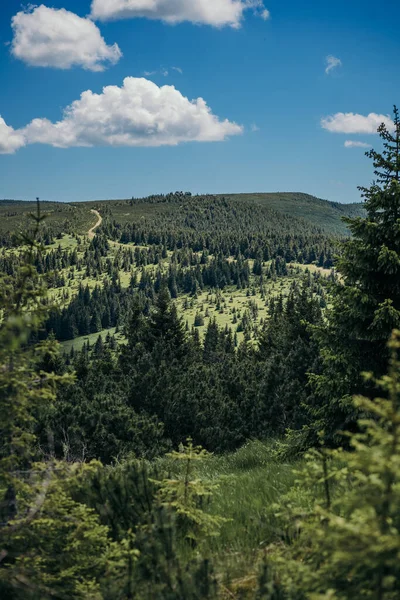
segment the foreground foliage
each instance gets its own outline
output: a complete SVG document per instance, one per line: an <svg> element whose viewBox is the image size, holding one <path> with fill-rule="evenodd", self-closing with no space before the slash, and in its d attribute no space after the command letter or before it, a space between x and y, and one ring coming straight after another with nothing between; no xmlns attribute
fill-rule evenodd
<svg viewBox="0 0 400 600"><path fill-rule="evenodd" d="M354 398L355 407L369 416L359 420L360 432L349 435L351 451L318 449L308 452L305 466L298 474L297 484L279 506L280 518L291 524L292 540L290 544L271 548L271 561L282 579L281 585L290 598L348 599L352 598L399 599L400 569L398 559L400 548L400 355L400 331L393 335L390 345L392 353L389 374L374 382L382 391L383 397L372 400L361 396Z"/></svg>

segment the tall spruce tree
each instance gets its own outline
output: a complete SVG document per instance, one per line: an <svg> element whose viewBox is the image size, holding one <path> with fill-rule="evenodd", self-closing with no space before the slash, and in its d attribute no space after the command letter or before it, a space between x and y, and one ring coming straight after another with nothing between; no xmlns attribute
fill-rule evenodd
<svg viewBox="0 0 400 600"><path fill-rule="evenodd" d="M311 376L315 395L310 403L314 424L313 431L325 430L327 440L336 444L339 440L339 432L352 426L357 418L351 398L354 393L371 393L363 384L360 372L371 371L380 376L384 371L388 358L387 343L393 329L400 327L400 118L398 109L394 107L393 128L383 124L377 129L384 146L382 153L372 150L365 154L373 160L376 179L369 188L359 188L365 201L366 217L345 218L345 220L353 236L343 244L342 253L337 265L340 276L333 289L333 305L327 314L327 326L320 330L322 368L319 374Z"/></svg>
<svg viewBox="0 0 400 600"><path fill-rule="evenodd" d="M269 549L269 558L277 570L274 576L283 599L348 600L352 599L395 600L400 599L400 564L398 559L400 548L400 368L400 331L394 331L387 353L391 355L388 374L376 381L370 373L366 377L374 381L379 394L374 400L360 396L353 399L354 405L370 416L359 420L359 433L348 434L351 453L340 450L314 449L307 453L303 467L298 471L296 484L281 500L276 516L280 520L284 514L287 523L292 524L287 532L289 544L280 542Z"/></svg>

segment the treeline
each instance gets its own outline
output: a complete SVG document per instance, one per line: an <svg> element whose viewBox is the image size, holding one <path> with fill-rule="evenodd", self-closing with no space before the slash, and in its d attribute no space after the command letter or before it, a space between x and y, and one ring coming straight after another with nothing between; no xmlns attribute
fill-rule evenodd
<svg viewBox="0 0 400 600"><path fill-rule="evenodd" d="M151 200L127 201L127 205L137 209L128 214L132 222L126 222L126 216L113 218L110 204L106 209L100 208L105 218L99 231L109 238L124 244L133 243L139 246L160 245L171 251L182 248L189 248L195 252L207 251L211 254L221 254L226 257L240 255L254 259L260 257L265 261L281 256L288 262L312 263L317 260L324 267L331 268L338 239L328 237L326 233L302 219L276 212L267 207L211 196L192 197L188 195L171 196L165 197L152 197ZM150 212L136 208L143 203L145 207L148 202L150 207L155 207Z"/></svg>
<svg viewBox="0 0 400 600"><path fill-rule="evenodd" d="M101 288L97 286L91 291L86 287L80 286L77 294L65 309L52 309L45 325L45 332L54 334L58 340L69 340L79 336L85 336L109 328L117 326L127 313L132 300L130 291L122 288L118 280L114 280L109 283L105 282Z"/></svg>

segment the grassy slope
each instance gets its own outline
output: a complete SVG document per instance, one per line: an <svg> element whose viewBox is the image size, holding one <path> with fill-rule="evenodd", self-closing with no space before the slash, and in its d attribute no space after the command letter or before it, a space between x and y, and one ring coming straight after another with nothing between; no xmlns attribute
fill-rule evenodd
<svg viewBox="0 0 400 600"><path fill-rule="evenodd" d="M92 348L100 335L102 338L104 342L108 334L111 336L115 335L117 342L122 344L126 343L124 338L121 333L116 334L116 328L105 329L100 332L95 333L69 340L61 343L62 351L68 355L73 347L75 351L80 351L85 344L88 342Z"/></svg>
<svg viewBox="0 0 400 600"><path fill-rule="evenodd" d="M276 540L276 536L279 529L274 507L281 497L290 490L296 477L293 469L300 465L283 462L274 456L273 443L264 443L260 441L250 441L235 452L213 457L199 463L193 476L218 485L206 510L228 519L221 527L220 535L209 538L203 551L205 555L209 556L217 572L221 574L226 581L227 598L246 599L255 597L252 591L256 587L261 557L270 543ZM169 458L161 458L160 462L162 467L175 473L176 465L172 465Z"/></svg>
<svg viewBox="0 0 400 600"><path fill-rule="evenodd" d="M256 303L259 309L257 317L253 316L251 320L255 327L259 326L267 316L266 302L261 297L259 282L252 277L255 295L247 296L245 291L229 288L225 289L220 298L222 306L221 310L217 310L215 293L210 290L206 290L198 295L195 299L187 295L180 295L177 305L180 316L188 323L189 329L193 326L196 313L200 313L204 319L204 325L198 328L202 338L210 319L215 317L219 326L223 327L227 326L235 332L242 318L247 311L251 302ZM139 202L133 206L124 201L105 201L101 206L109 206L112 210L113 218L122 223L135 221L143 217L147 218L180 209L179 202L173 205L166 203L152 204ZM84 203L77 205L50 203L43 203L42 211L49 214L49 219L61 223L63 219L70 219L72 214L78 231L88 231L98 218L90 211L94 203ZM85 271L74 270L74 279L69 278L71 269L64 269L66 284L64 288L50 289L49 296L55 304L62 306L69 302L76 294L80 285L87 285L92 289L108 278L106 274L96 279L86 277ZM3 216L3 224L0 219L0 230L15 230L17 226L16 222L21 223L35 207L35 203L2 201L0 205L0 216ZM280 204L283 211L294 212L289 207L300 200L295 198L293 194L287 194L286 200L281 201L283 196L262 194L252 198L242 194L236 197L239 202L251 202L264 204L271 197L271 208L274 212ZM265 280L266 299L279 294L287 295L290 284L298 275L294 274L274 282ZM77 248L80 258L87 242L84 236L79 246L76 239L71 235L65 235L46 249L52 250L59 245L64 248ZM92 345L96 340L99 334L94 334L63 343L64 351L69 352L72 346L78 351L88 339ZM329 210L333 211L330 203L308 197L310 207L322 206L319 218ZM121 283L125 287L129 284L130 273L120 271ZM110 256L115 255L120 248L120 244L110 243ZM312 271L316 270L321 271L323 275L328 275L329 271L325 272L309 264L308 270ZM243 333L238 331L238 342L242 341ZM148 264L147 270L155 271L156 267ZM163 265L167 270L169 262L168 258ZM305 215L298 213L302 223ZM15 248L3 252L17 252ZM185 309L185 298L189 306ZM103 337L107 336L107 331L103 331ZM136 271L140 279L140 269ZM238 320L234 319L234 310ZM305 270L306 266L299 266Z"/></svg>
<svg viewBox="0 0 400 600"><path fill-rule="evenodd" d="M189 294L180 294L176 302L178 313L184 323L188 322L189 330L194 324L195 316L198 312L204 319L204 325L197 328L202 339L205 334L210 320L214 318L221 329L228 326L234 334L242 318L249 309L251 303L256 303L258 307L258 316L251 315L250 319L254 328L259 327L268 316L267 303L271 297L288 296L291 283L299 278L299 274L304 272L317 273L327 277L331 272L312 265L302 265L294 264L290 270L288 276L280 277L275 281L265 279L264 283L265 299L261 298L261 292L255 276L251 275L250 279L254 295L247 296L247 290L239 290L234 286L228 286L217 294L215 290L207 289L199 293L195 298ZM75 272L75 279L69 282L65 288L51 289L50 296L55 303L62 306L66 303L63 294L67 291L69 300L75 295L80 284L87 285L92 289L102 281L110 279L105 275L102 280L87 279L82 272ZM91 346L96 342L99 332L85 336L80 336L75 339L61 342L64 353L69 353L73 346L75 351L79 351L88 340ZM122 287L127 287L130 279L130 273L120 272ZM104 340L108 333L115 334L115 328L104 330L100 332ZM244 339L244 332L237 332L238 343ZM125 342L123 335L119 333L116 340L121 343ZM217 301L218 297L222 308L217 311ZM147 269L154 272L156 267L148 265ZM140 279L140 270L132 269L137 272L138 279ZM237 323L234 322L234 311L236 311ZM168 261L164 261L164 266L168 266ZM185 302L189 304L185 309Z"/></svg>
<svg viewBox="0 0 400 600"><path fill-rule="evenodd" d="M86 206L72 205L67 203L49 202L41 202L41 212L46 215L45 224L54 229L61 232L69 231L78 234L84 234L97 222L97 216L91 213ZM36 212L36 205L34 202L5 200L0 200L0 234L10 233L14 234L27 229L32 226L32 221L29 215Z"/></svg>

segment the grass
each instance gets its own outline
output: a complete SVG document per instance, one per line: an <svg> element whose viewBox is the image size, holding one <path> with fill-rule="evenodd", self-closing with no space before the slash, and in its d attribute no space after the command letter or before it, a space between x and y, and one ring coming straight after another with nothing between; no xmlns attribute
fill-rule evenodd
<svg viewBox="0 0 400 600"><path fill-rule="evenodd" d="M325 269L316 265L312 264L302 264L296 263L294 266L306 272L314 273L318 273L326 277L328 277L331 275L332 271L331 269Z"/></svg>
<svg viewBox="0 0 400 600"><path fill-rule="evenodd" d="M49 227L56 233L64 233L67 231L83 235L97 222L97 217L91 213L89 208L84 205L73 205L68 203L52 202L41 202L41 212L46 215L45 225ZM32 228L32 220L29 214L36 213L36 203L34 202L7 200L0 200L0 234L24 232L28 229Z"/></svg>
<svg viewBox="0 0 400 600"><path fill-rule="evenodd" d="M229 520L222 528L220 536L211 542L211 546L216 552L227 551L234 553L239 552L250 557L259 551L260 546L269 543L276 530L276 524L271 507L294 484L293 465L279 463L274 456L272 444L258 441L251 441L235 453L212 458L209 464L204 464L200 475L211 480L221 478L219 488L213 497L212 512L223 516Z"/></svg>
<svg viewBox="0 0 400 600"><path fill-rule="evenodd" d="M91 347L95 344L100 334L104 342L108 334L112 335L110 336L116 335L117 343L124 343L125 339L121 333L116 333L116 328L110 328L85 336L81 336L73 339L65 341L60 344L63 352L68 355L73 347L75 351L80 351L88 341Z"/></svg>
<svg viewBox="0 0 400 600"><path fill-rule="evenodd" d="M217 573L223 574L224 581L232 583L226 585L229 592L227 597L246 598L256 584L260 560L266 547L278 538L279 532L279 525L275 516L275 506L283 496L293 486L295 478L294 467L299 465L280 462L275 455L273 442L250 441L234 453L211 457L198 463L193 477L218 484L207 510L226 519L220 530L219 535L208 538L202 550L203 556L209 556ZM168 471L171 467L170 458L160 459L160 463Z"/></svg>
<svg viewBox="0 0 400 600"><path fill-rule="evenodd" d="M265 298L263 299L255 277L251 277L254 293L247 294L247 289L239 290L235 287L230 286L220 291L205 289L195 297L187 294L181 295L176 301L179 314L185 323L187 322L190 330L194 325L196 314L200 314L204 320L204 325L197 327L200 337L204 336L210 320L215 318L218 325L223 328L227 326L235 332L239 323L247 311L251 312L250 303L255 303L258 308L257 316L251 316L251 321L254 327L260 325L262 321L268 318L268 309L266 304L269 299L280 295L287 296L291 285L298 275L296 272L299 265L293 265L293 274L279 278L275 281L266 280L264 284ZM327 275L331 271L315 268L310 272L320 272ZM243 339L243 332L238 332L238 343ZM217 303L218 299L222 309L218 310ZM306 272L306 264L301 266ZM236 314L237 323L233 322Z"/></svg>
<svg viewBox="0 0 400 600"><path fill-rule="evenodd" d="M60 239L56 239L53 244L50 245L45 248L51 250L56 250L59 246L64 250L70 250L78 247L78 242L75 236L66 234L64 234Z"/></svg>

